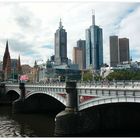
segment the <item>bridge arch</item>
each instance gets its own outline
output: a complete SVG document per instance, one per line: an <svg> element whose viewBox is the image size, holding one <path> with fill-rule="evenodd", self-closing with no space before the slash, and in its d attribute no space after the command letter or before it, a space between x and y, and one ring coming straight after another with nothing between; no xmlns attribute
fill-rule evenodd
<svg viewBox="0 0 140 140"><path fill-rule="evenodd" d="M120 96L116 97L117 96L113 97L108 97L104 98L106 97L102 98L92 99L86 102L80 104L79 107L79 111L90 108L91 107L105 104L116 103L125 103L123 102L128 103L140 103L140 97L130 96Z"/></svg>
<svg viewBox="0 0 140 140"><path fill-rule="evenodd" d="M14 101L20 97L20 93L17 91L13 90L9 90L8 93L7 91L4 97L5 101L12 103Z"/></svg>
<svg viewBox="0 0 140 140"><path fill-rule="evenodd" d="M139 107L140 109L140 103L138 102L111 102L113 103L99 104L80 111L86 121L82 123L85 123L90 124L89 127L91 130L89 135L95 133L95 135L106 136L129 136L129 133L131 137L139 132L140 121L139 116L140 118L140 112Z"/></svg>
<svg viewBox="0 0 140 140"><path fill-rule="evenodd" d="M59 100L57 96L54 96L54 94L48 94L45 92L41 92L37 91L39 92L28 92L30 93L26 94L24 104L27 111L28 113L28 110L32 112L42 112L53 111L58 112L65 109L65 105L62 101L62 97L60 98L59 96Z"/></svg>

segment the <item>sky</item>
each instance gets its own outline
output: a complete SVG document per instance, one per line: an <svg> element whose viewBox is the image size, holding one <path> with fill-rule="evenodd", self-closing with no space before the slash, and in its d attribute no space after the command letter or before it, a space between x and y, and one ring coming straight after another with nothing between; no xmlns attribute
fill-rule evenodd
<svg viewBox="0 0 140 140"><path fill-rule="evenodd" d="M69 59L72 59L72 51L73 47L76 47L76 42L80 39L85 39L85 31L92 23L92 8L95 12L95 24L99 26L103 29L103 49L104 63L109 64L109 36L113 35L117 35L121 38L129 38L130 52L133 61L140 61L140 2L133 2L125 1L127 2L99 1L83 1L85 0L77 1L46 1L32 0L30 1L25 0L21 1L6 1L0 1L0 61L2 61L6 45L7 39L9 43L9 49L11 58L16 58L20 55L21 60L21 64L29 64L30 66L34 65L35 60L40 64L47 61L51 55L54 55L54 35L59 26L60 17L63 25L67 33L67 55Z"/></svg>

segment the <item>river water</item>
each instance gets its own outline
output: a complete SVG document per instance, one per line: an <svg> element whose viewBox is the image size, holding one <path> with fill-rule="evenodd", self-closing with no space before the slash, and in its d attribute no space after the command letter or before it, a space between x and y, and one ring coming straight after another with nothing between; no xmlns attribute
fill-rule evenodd
<svg viewBox="0 0 140 140"><path fill-rule="evenodd" d="M0 106L0 137L36 137L51 137L54 135L55 119L56 114L47 114L49 113L39 114L36 113L32 114L13 114L12 112L12 108L9 106Z"/></svg>
<svg viewBox="0 0 140 140"><path fill-rule="evenodd" d="M6 137L4 138L13 137L52 137L54 136L55 122L55 118L56 114L44 113L40 113L22 114L13 114L12 111L12 107L10 106L4 106L0 105L0 137ZM109 137L111 136L116 137L121 136L126 137L131 136L135 137L136 136L140 137L140 131L139 129L136 131L127 131L121 132L123 131L107 132L100 132L96 134L95 133L86 135L89 137L89 136L99 137L105 136Z"/></svg>

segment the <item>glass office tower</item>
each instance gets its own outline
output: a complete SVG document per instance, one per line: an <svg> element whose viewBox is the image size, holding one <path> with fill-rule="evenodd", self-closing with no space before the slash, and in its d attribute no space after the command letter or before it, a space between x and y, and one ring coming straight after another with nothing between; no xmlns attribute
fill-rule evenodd
<svg viewBox="0 0 140 140"><path fill-rule="evenodd" d="M99 70L103 63L103 39L102 30L99 26L95 25L95 15L92 15L92 25L87 29L86 30L86 69L93 68L95 70Z"/></svg>

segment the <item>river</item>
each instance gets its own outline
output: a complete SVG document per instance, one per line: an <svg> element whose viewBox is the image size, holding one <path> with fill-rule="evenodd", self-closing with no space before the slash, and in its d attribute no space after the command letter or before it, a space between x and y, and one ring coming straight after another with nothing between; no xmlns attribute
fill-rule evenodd
<svg viewBox="0 0 140 140"><path fill-rule="evenodd" d="M54 135L55 119L56 114L47 114L49 113L39 114L36 113L32 114L14 114L13 115L11 106L0 106L0 137L36 137L51 137Z"/></svg>
<svg viewBox="0 0 140 140"><path fill-rule="evenodd" d="M12 111L12 107L10 106L4 106L0 105L0 137L8 138L9 137L52 137L54 136L55 122L55 118L56 114L44 113L40 113L22 114L13 114ZM100 137L105 136L110 137L125 137L138 137L140 136L139 129L137 130L132 131L133 129L130 131L114 131L110 132L106 131L105 132L93 133L86 135L86 137Z"/></svg>

